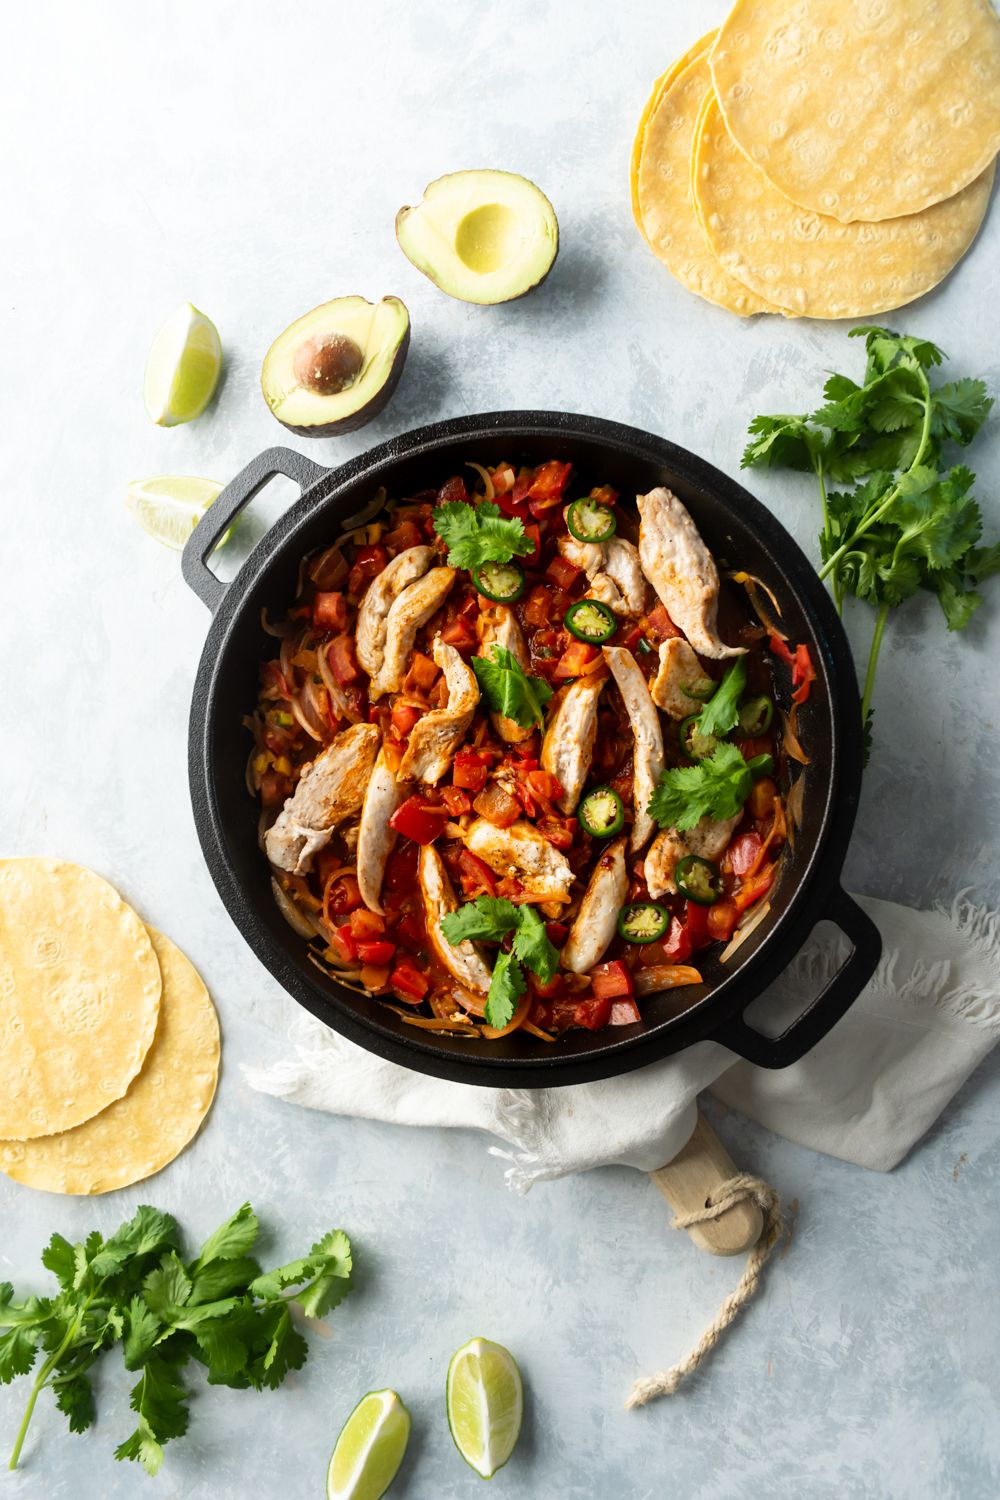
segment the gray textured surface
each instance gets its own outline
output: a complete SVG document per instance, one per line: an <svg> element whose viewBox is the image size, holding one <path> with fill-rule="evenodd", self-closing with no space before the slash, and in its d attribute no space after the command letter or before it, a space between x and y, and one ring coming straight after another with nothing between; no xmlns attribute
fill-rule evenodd
<svg viewBox="0 0 1000 1500"><path fill-rule="evenodd" d="M330 464L422 421L483 409L534 405L601 413L666 434L735 473L745 424L754 411L805 406L824 370L858 357L842 326L739 320L698 302L674 284L641 243L627 210L626 165L632 130L652 76L724 12L715 0L671 6L513 0L495 7L437 3L76 7L40 0L7 18L4 146L2 546L5 700L0 834L5 851L52 853L94 866L191 954L212 987L225 1029L225 1068L217 1104L196 1146L150 1184L88 1204L0 1184L0 1276L38 1288L38 1252L49 1233L113 1227L140 1200L171 1207L199 1235L247 1196L272 1228L274 1253L296 1252L322 1227L343 1223L358 1245L359 1291L313 1342L309 1366L278 1394L198 1393L189 1438L171 1447L157 1482L110 1459L130 1425L124 1371L110 1362L99 1378L100 1423L90 1436L72 1437L44 1397L18 1475L0 1480L0 1494L49 1500L152 1494L189 1500L318 1496L331 1439L360 1392L388 1382L404 1393L417 1427L400 1499L474 1495L479 1483L451 1450L440 1399L448 1353L476 1331L509 1343L524 1363L531 1415L520 1450L495 1490L518 1497L728 1500L746 1496L991 1500L1000 1490L997 1268L1000 1102L996 1062L973 1077L930 1138L888 1179L798 1150L730 1115L719 1124L734 1154L801 1204L792 1246L740 1328L684 1394L637 1415L621 1410L630 1378L679 1355L733 1282L737 1267L710 1261L668 1230L663 1202L637 1174L614 1169L511 1197L480 1137L419 1134L305 1114L248 1092L236 1064L275 1055L292 1009L232 930L202 865L188 809L185 770L186 705L207 616L181 583L176 558L139 533L120 503L128 479L169 471L229 478L256 450L282 440L255 387L262 350L289 319L332 294L402 295L415 325L409 364L394 402L366 432L308 448ZM969 883L997 897L996 664L1000 621L993 602L964 639L945 636L931 602L915 602L893 628L879 686L880 738L848 871L855 887L921 904ZM494 311L451 303L410 267L393 244L392 215L438 173L480 163L520 169L544 185L559 212L564 250L539 295ZM160 319L189 297L216 319L227 351L226 379L213 410L194 426L163 433L146 422L139 397L145 353ZM892 321L942 341L960 370L999 376L1000 218L995 204L981 239L948 285ZM763 477L753 487L808 547L817 527L812 493L803 479ZM974 458L986 498L997 494L1000 426L995 417ZM9 1446L25 1392L0 1390L0 1441Z"/></svg>

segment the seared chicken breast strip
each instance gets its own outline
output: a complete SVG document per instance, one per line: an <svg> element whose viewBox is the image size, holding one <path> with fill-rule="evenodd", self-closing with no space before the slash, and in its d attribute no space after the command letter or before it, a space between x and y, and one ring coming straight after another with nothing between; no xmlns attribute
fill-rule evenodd
<svg viewBox="0 0 1000 1500"><path fill-rule="evenodd" d="M588 594L608 605L615 613L627 616L639 616L644 612L648 595L648 588L637 548L624 538L614 537L603 543L582 543L570 535L560 536L557 545L562 556L586 573L590 586Z"/></svg>
<svg viewBox="0 0 1000 1500"><path fill-rule="evenodd" d="M626 899L628 884L626 861L626 838L622 837L603 850L593 870L578 913L561 954L561 963L564 968L585 975L598 963L615 935L618 913Z"/></svg>
<svg viewBox="0 0 1000 1500"><path fill-rule="evenodd" d="M453 947L441 931L441 919L457 909L457 900L440 857L431 844L420 848L418 864L418 877L425 910L428 941L439 962L456 980L478 1000L476 1008L480 1010L493 974L477 947L468 939Z"/></svg>
<svg viewBox="0 0 1000 1500"><path fill-rule="evenodd" d="M688 642L677 636L661 643L659 650L659 666L657 674L650 687L651 695L655 704L675 720L681 720L700 711L705 706L701 701L692 697L685 691L684 684L693 684L704 675L696 654Z"/></svg>
<svg viewBox="0 0 1000 1500"><path fill-rule="evenodd" d="M272 826L265 834L265 851L272 864L297 874L308 873L315 855L329 842L336 827L359 812L379 747L380 735L376 725L360 724L345 729L303 771L299 782Z"/></svg>
<svg viewBox="0 0 1000 1500"><path fill-rule="evenodd" d="M499 875L515 877L524 888L526 901L541 903L564 903L569 900L569 891L574 879L573 871L565 857L529 822L520 819L508 828L499 828L481 817L471 825L465 836L469 850L481 858Z"/></svg>
<svg viewBox="0 0 1000 1500"><path fill-rule="evenodd" d="M741 813L730 819L719 821L704 817L692 828L682 832L673 828L664 829L655 838L643 862L646 881L651 899L655 900L665 894L675 894L677 889L674 877L675 869L680 860L688 855L696 855L707 860L717 860L727 847L734 829L740 821Z"/></svg>
<svg viewBox="0 0 1000 1500"><path fill-rule="evenodd" d="M444 707L426 713L413 727L399 773L401 778L436 783L445 775L468 729L480 699L478 684L475 675L454 647L443 642L439 634L433 644L433 659L443 671L448 690L448 701Z"/></svg>
<svg viewBox="0 0 1000 1500"><path fill-rule="evenodd" d="M637 499L641 519L639 553L643 570L673 620L699 654L716 660L743 654L746 648L728 646L719 638L716 628L719 588L719 577L715 563L686 508L669 489L658 487Z"/></svg>
<svg viewBox="0 0 1000 1500"><path fill-rule="evenodd" d="M664 750L659 717L640 667L630 651L622 647L604 646L603 653L621 693L632 729L634 741L634 821L629 846L634 852L642 847L650 837L656 825L647 810L655 786L664 768Z"/></svg>
<svg viewBox="0 0 1000 1500"><path fill-rule="evenodd" d="M389 821L404 799L405 792L386 760L384 750L380 750L364 795L356 854L358 886L364 903L373 912L383 914L380 895L386 863L398 837L389 825Z"/></svg>
<svg viewBox="0 0 1000 1500"><path fill-rule="evenodd" d="M436 567L405 587L392 604L386 620L384 651L380 668L372 678L369 688L369 698L374 701L387 693L400 691L417 632L431 617L442 604L454 581L456 570L448 567Z"/></svg>
<svg viewBox="0 0 1000 1500"><path fill-rule="evenodd" d="M480 615L481 643L480 656L491 659L491 648L494 643L508 651L525 673L530 672L530 662L523 635L513 611L503 604L492 604ZM524 742L533 732L533 726L524 728L515 721L496 713L490 713L491 720L497 733L505 742L514 744Z"/></svg>
<svg viewBox="0 0 1000 1500"><path fill-rule="evenodd" d="M413 546L399 553L370 583L363 597L359 608L356 627L356 651L359 662L369 675L374 677L382 667L388 614L394 601L405 588L428 572L434 559L434 550L428 546Z"/></svg>
<svg viewBox="0 0 1000 1500"><path fill-rule="evenodd" d="M560 694L544 738L540 760L541 767L559 780L564 791L557 805L567 816L574 812L591 766L596 735L598 700L608 678L602 673L591 673L571 683Z"/></svg>

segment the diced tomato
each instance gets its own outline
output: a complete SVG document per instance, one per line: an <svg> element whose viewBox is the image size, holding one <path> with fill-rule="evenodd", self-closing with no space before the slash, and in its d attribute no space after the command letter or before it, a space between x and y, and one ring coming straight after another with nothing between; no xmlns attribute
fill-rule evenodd
<svg viewBox="0 0 1000 1500"><path fill-rule="evenodd" d="M454 786L445 786L440 788L441 797L448 812L452 817L458 817L471 810L471 801L467 793L461 789Z"/></svg>
<svg viewBox="0 0 1000 1500"><path fill-rule="evenodd" d="M554 816L541 818L537 825L539 832L556 848L564 851L572 848L574 837L575 819L566 819Z"/></svg>
<svg viewBox="0 0 1000 1500"><path fill-rule="evenodd" d="M421 710L412 705L398 703L392 708L391 723L396 735L401 739L405 739L410 733L421 717Z"/></svg>
<svg viewBox="0 0 1000 1500"><path fill-rule="evenodd" d="M406 891L415 888L417 877L417 850L413 846L394 849L387 862L383 883L383 888L390 891Z"/></svg>
<svg viewBox="0 0 1000 1500"><path fill-rule="evenodd" d="M558 554L550 561L546 570L546 574L557 586L565 591L569 591L581 575L582 570L574 565L567 559Z"/></svg>
<svg viewBox="0 0 1000 1500"><path fill-rule="evenodd" d="M351 963L357 960L358 952L356 943L352 936L349 926L346 925L334 931L331 940L331 944L340 961L346 963Z"/></svg>
<svg viewBox="0 0 1000 1500"><path fill-rule="evenodd" d="M687 900L684 925L693 952L708 946L711 941L708 925L708 907Z"/></svg>
<svg viewBox="0 0 1000 1500"><path fill-rule="evenodd" d="M352 936L356 941L363 940L369 940L381 937L385 930L385 922L382 916L363 907L351 912L350 921L350 929Z"/></svg>
<svg viewBox="0 0 1000 1500"><path fill-rule="evenodd" d="M390 976L389 983L395 994L406 1003L420 1003L426 995L430 987L429 977L407 958L402 958L396 964Z"/></svg>
<svg viewBox="0 0 1000 1500"><path fill-rule="evenodd" d="M396 954L396 944L386 940L373 940L371 941L361 941L357 943L358 956L364 964L382 965L389 964Z"/></svg>
<svg viewBox="0 0 1000 1500"><path fill-rule="evenodd" d="M729 846L728 853L729 864L734 874L741 877L751 870L759 858L763 845L760 835L755 832L746 832L736 837Z"/></svg>
<svg viewBox="0 0 1000 1500"><path fill-rule="evenodd" d="M420 651L415 651L412 657L407 674L407 681L421 691L425 691L432 686L438 674L439 669L435 661Z"/></svg>
<svg viewBox="0 0 1000 1500"><path fill-rule="evenodd" d="M478 642L475 627L469 619L463 616L458 616L443 627L441 634L441 638L444 643L452 646L459 651L474 648Z"/></svg>
<svg viewBox="0 0 1000 1500"><path fill-rule="evenodd" d="M596 501L613 508L619 497L619 492L609 485L602 486L593 488L590 493L590 497Z"/></svg>
<svg viewBox="0 0 1000 1500"><path fill-rule="evenodd" d="M464 479L460 476L454 476L445 481L437 493L437 504L442 505L457 502L469 503L469 495Z"/></svg>
<svg viewBox="0 0 1000 1500"><path fill-rule="evenodd" d="M356 657L354 639L350 635L340 634L327 647L327 660L334 678L339 686L346 687L358 681L360 677L360 668Z"/></svg>
<svg viewBox="0 0 1000 1500"><path fill-rule="evenodd" d="M420 527L412 520L408 519L401 522L391 531L383 535L382 541L386 548L395 554L422 543L423 539L423 533Z"/></svg>
<svg viewBox="0 0 1000 1500"><path fill-rule="evenodd" d="M457 787L474 792L481 791L486 784L489 768L488 760L475 750L461 750L456 754L453 764L453 784Z"/></svg>
<svg viewBox="0 0 1000 1500"><path fill-rule="evenodd" d="M492 782L474 799L473 806L474 810L498 828L510 827L521 815L521 807L516 799L496 782Z"/></svg>
<svg viewBox="0 0 1000 1500"><path fill-rule="evenodd" d="M532 499L547 501L554 503L560 498L569 480L572 468L572 464L551 460L539 466L532 477L528 493Z"/></svg>
<svg viewBox="0 0 1000 1500"><path fill-rule="evenodd" d="M348 915L364 905L356 876L345 874L337 879L325 893L325 906L327 913L339 916Z"/></svg>
<svg viewBox="0 0 1000 1500"><path fill-rule="evenodd" d="M384 569L389 560L386 548L380 544L360 548L348 579L348 593L356 598L362 594L370 581Z"/></svg>
<svg viewBox="0 0 1000 1500"><path fill-rule="evenodd" d="M321 631L342 632L346 630L349 620L349 606L345 595L338 591L325 591L315 594L312 611L312 621L314 628Z"/></svg>
<svg viewBox="0 0 1000 1500"><path fill-rule="evenodd" d="M520 558L522 565L529 568L538 562L541 550L541 533L539 525L535 522L524 522L524 529L525 536L533 545L533 550Z"/></svg>
<svg viewBox="0 0 1000 1500"><path fill-rule="evenodd" d="M548 921L546 924L546 930L549 940L557 947L562 947L567 939L569 928L566 924L558 921Z"/></svg>
<svg viewBox="0 0 1000 1500"><path fill-rule="evenodd" d="M531 514L526 494L518 494L518 482L516 482L514 488L505 494L496 497L496 502L505 516L522 520L523 523L529 520Z"/></svg>
<svg viewBox="0 0 1000 1500"><path fill-rule="evenodd" d="M740 915L749 908L769 890L774 881L777 867L775 862L763 866L758 873L745 882L734 895L733 900Z"/></svg>
<svg viewBox="0 0 1000 1500"><path fill-rule="evenodd" d="M731 937L738 921L739 913L736 903L732 898L725 898L716 902L708 908L708 930L711 938L718 941L727 942Z"/></svg>
<svg viewBox="0 0 1000 1500"><path fill-rule="evenodd" d="M799 644L796 649L792 672L792 683L796 690L792 695L793 703L802 704L808 699L812 682L816 680L816 675L808 645L804 644Z"/></svg>
<svg viewBox="0 0 1000 1500"><path fill-rule="evenodd" d="M593 670L602 655L598 647L574 639L560 659L555 669L555 677L561 679L575 678L585 674L589 670Z"/></svg>
<svg viewBox="0 0 1000 1500"><path fill-rule="evenodd" d="M595 993L593 997L577 1002L574 1012L574 1023L589 1030L595 1031L604 1028L610 1022L612 1014L612 999L610 995L597 993L597 987L595 982Z"/></svg>
<svg viewBox="0 0 1000 1500"><path fill-rule="evenodd" d="M537 585L529 594L524 605L523 615L525 624L532 629L547 625L554 618L554 596L552 590L544 585Z"/></svg>
<svg viewBox="0 0 1000 1500"><path fill-rule="evenodd" d="M634 1000L627 999L612 1001L610 1018L608 1024L612 1026L618 1026L632 1024L640 1020L641 1016L638 1006Z"/></svg>
<svg viewBox="0 0 1000 1500"><path fill-rule="evenodd" d="M532 993L539 998L545 1000L551 1000L563 995L565 991L565 978L563 974L557 971L550 980L544 981L532 973L528 973L528 980Z"/></svg>
<svg viewBox="0 0 1000 1500"><path fill-rule="evenodd" d="M609 1000L619 997L632 997L634 993L632 975L626 965L618 960L597 965L591 972L591 985L596 998Z"/></svg>
<svg viewBox="0 0 1000 1500"><path fill-rule="evenodd" d="M493 871L483 860L466 849L462 849L458 857L458 862L463 892L470 900L481 894L495 896L497 887L497 877Z"/></svg>
<svg viewBox="0 0 1000 1500"><path fill-rule="evenodd" d="M527 783L533 795L539 799L554 802L563 797L563 786L555 775L547 771L539 769L531 769L527 772L526 779Z"/></svg>
<svg viewBox="0 0 1000 1500"><path fill-rule="evenodd" d="M422 846L428 845L443 834L447 816L444 810L440 813L432 812L425 809L424 800L418 796L410 796L395 812L390 819L390 829Z"/></svg>
<svg viewBox="0 0 1000 1500"><path fill-rule="evenodd" d="M663 604L659 603L650 613L647 617L646 622L647 633L652 636L656 645L668 639L680 637L683 633L675 624Z"/></svg>
<svg viewBox="0 0 1000 1500"><path fill-rule="evenodd" d="M265 772L261 778L260 795L263 808L270 810L281 807L291 794L292 789L290 779L272 769Z"/></svg>
<svg viewBox="0 0 1000 1500"><path fill-rule="evenodd" d="M685 925L677 917L673 917L667 932L661 941L665 962L679 966L685 964L692 954L693 948L692 938Z"/></svg>

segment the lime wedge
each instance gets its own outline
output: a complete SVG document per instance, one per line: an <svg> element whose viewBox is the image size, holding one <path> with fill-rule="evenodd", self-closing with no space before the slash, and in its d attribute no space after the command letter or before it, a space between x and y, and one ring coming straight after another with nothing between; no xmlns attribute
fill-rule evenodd
<svg viewBox="0 0 1000 1500"><path fill-rule="evenodd" d="M183 303L161 327L154 340L146 365L144 389L145 406L151 420L161 426L173 426L187 422L200 415L210 400L218 381L222 361L221 342L215 325L190 303Z"/></svg>
<svg viewBox="0 0 1000 1500"><path fill-rule="evenodd" d="M397 1394L389 1389L366 1394L354 1409L340 1433L330 1460L327 1473L327 1500L380 1500L390 1486L401 1464L410 1435L411 1421L409 1413Z"/></svg>
<svg viewBox="0 0 1000 1500"><path fill-rule="evenodd" d="M456 1352L449 1366L446 1391L447 1414L452 1437L463 1458L483 1479L488 1479L509 1460L519 1437L523 1413L523 1388L518 1366L509 1351L501 1345L476 1337Z"/></svg>
<svg viewBox="0 0 1000 1500"><path fill-rule="evenodd" d="M168 475L130 483L125 504L145 531L162 543L176 550L182 550L195 527L224 487L219 483L198 477Z"/></svg>

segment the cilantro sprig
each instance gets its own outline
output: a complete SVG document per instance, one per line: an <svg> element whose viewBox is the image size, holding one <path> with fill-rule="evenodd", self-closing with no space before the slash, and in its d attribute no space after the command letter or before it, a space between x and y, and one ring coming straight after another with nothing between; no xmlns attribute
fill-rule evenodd
<svg viewBox="0 0 1000 1500"><path fill-rule="evenodd" d="M831 375L824 388L825 404L810 414L756 417L750 424L751 439L743 455L743 466L813 470L818 480L823 515L820 577L829 579L838 612L848 594L869 603L876 612L865 677L862 707L866 736L870 739L875 676L889 613L922 588L936 595L949 630L965 629L982 600L978 586L1000 570L1000 542L978 547L982 523L981 509L971 493L975 475L963 464L948 468L944 456L949 444L967 447L980 429L994 404L982 380L966 378L937 385L932 373L945 357L934 343L872 325L851 330L850 336L866 338L867 363L861 384L840 373Z"/></svg>
<svg viewBox="0 0 1000 1500"><path fill-rule="evenodd" d="M544 708L553 695L553 690L544 679L527 675L510 651L495 643L490 647L491 659L479 656L470 659L481 689L490 709L526 729L536 725L545 729Z"/></svg>
<svg viewBox="0 0 1000 1500"><path fill-rule="evenodd" d="M548 937L545 925L534 907L516 904L501 898L481 896L441 919L441 930L452 947L466 940L501 944L508 934L513 934L512 946L497 953L485 1008L485 1018L488 1025L499 1029L508 1024L527 986L522 965L526 966L545 983L552 979L558 967L558 952Z"/></svg>
<svg viewBox="0 0 1000 1500"><path fill-rule="evenodd" d="M671 827L683 831L693 828L704 816L719 821L734 817L740 812L750 793L755 773L765 775L772 767L771 756L764 754L746 761L738 748L728 741L719 744L712 755L694 765L665 770L659 777L647 810L661 828Z"/></svg>
<svg viewBox="0 0 1000 1500"><path fill-rule="evenodd" d="M526 536L523 524L519 519L504 517L496 503L483 501L476 505L455 501L435 507L432 513L433 528L448 547L448 564L453 567L470 569L491 562L507 562L516 556L529 556L534 550L534 542Z"/></svg>
<svg viewBox="0 0 1000 1500"><path fill-rule="evenodd" d="M745 658L741 656L734 660L698 717L697 727L700 734L706 737L710 735L721 737L735 728L739 721L739 703L745 688L747 679Z"/></svg>
<svg viewBox="0 0 1000 1500"><path fill-rule="evenodd" d="M309 1317L320 1316L338 1305L351 1287L351 1244L343 1231L332 1230L310 1248L309 1254L266 1273L251 1255L260 1225L246 1202L207 1239L196 1258L183 1260L177 1222L165 1212L144 1205L106 1241L97 1230L77 1245L54 1233L40 1258L60 1287L55 1295L15 1301L11 1283L0 1283L0 1384L29 1373L43 1354L8 1465L16 1468L39 1394L50 1387L73 1432L83 1432L96 1418L89 1371L103 1352L120 1343L126 1369L140 1372L129 1401L137 1419L135 1429L115 1450L116 1459L139 1461L151 1475L160 1470L164 1444L187 1430L189 1393L180 1372L191 1358L206 1368L209 1385L275 1390L289 1372L304 1365L309 1348L290 1317L293 1302Z"/></svg>

